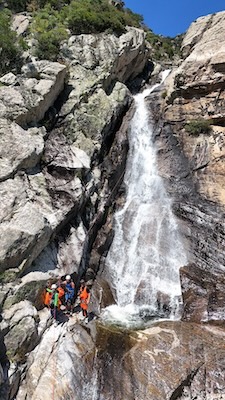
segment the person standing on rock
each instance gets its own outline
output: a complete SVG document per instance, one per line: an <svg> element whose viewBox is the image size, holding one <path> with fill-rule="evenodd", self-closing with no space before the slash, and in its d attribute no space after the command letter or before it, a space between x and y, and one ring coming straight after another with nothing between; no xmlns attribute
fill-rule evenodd
<svg viewBox="0 0 225 400"><path fill-rule="evenodd" d="M64 282L63 283L65 286L65 300L67 313L73 314L72 313L72 303L74 298L75 290L75 285L73 281L72 280L70 275L67 275Z"/></svg>
<svg viewBox="0 0 225 400"><path fill-rule="evenodd" d="M50 293L50 301L49 305L50 311L52 318L57 321L58 319L61 302L59 298L59 294L57 290L57 286L56 284L52 284L50 289L47 288L46 291Z"/></svg>
<svg viewBox="0 0 225 400"><path fill-rule="evenodd" d="M80 306L84 317L87 318L88 314L87 309L88 311L88 305L90 301L90 291L88 287L86 286L84 281L82 281L80 290L79 294L80 300Z"/></svg>

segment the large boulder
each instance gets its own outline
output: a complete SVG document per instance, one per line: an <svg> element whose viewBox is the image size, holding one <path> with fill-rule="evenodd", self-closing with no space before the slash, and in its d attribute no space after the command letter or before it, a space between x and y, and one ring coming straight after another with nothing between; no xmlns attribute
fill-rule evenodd
<svg viewBox="0 0 225 400"><path fill-rule="evenodd" d="M1 86L0 91L1 96L0 105L0 118L7 118L15 120L19 125L24 126L31 123L36 123L41 120L42 120L46 112L53 104L64 87L64 83L67 71L66 66L61 64L47 61L36 61L36 62L25 65L22 70L23 73L19 80L19 85L14 87Z"/></svg>
<svg viewBox="0 0 225 400"><path fill-rule="evenodd" d="M18 303L14 305L8 309L5 309L2 315L4 320L1 323L1 327L4 334L4 339L7 350L7 354L10 360L24 361L25 354L32 350L35 346L37 344L38 336L36 319L37 317L37 311L31 304L31 303L26 300Z"/></svg>
<svg viewBox="0 0 225 400"><path fill-rule="evenodd" d="M90 87L95 83L103 83L108 86L112 82L116 80L123 82L133 79L142 72L148 60L149 54L149 49L146 45L145 38L145 33L142 29L138 29L133 27L127 27L127 31L118 38L116 35L103 33L98 35L88 34L78 35L70 37L67 43L64 44L61 51L66 60L70 59L72 67L72 78L78 80L78 94L84 93L84 89Z"/></svg>
<svg viewBox="0 0 225 400"><path fill-rule="evenodd" d="M44 129L43 130L36 128L31 128L27 130L22 129L19 125L14 122L10 122L5 119L0 119L0 139L1 137L0 146L0 181L4 181L15 174L17 170L25 169L34 167L40 160L44 147L44 142L43 135L46 133Z"/></svg>

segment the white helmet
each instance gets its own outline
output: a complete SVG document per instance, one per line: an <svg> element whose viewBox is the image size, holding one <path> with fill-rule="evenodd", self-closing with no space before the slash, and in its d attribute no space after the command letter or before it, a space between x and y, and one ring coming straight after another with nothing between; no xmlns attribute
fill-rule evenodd
<svg viewBox="0 0 225 400"><path fill-rule="evenodd" d="M53 290L57 289L57 285L56 284L52 284L51 287L52 291Z"/></svg>
<svg viewBox="0 0 225 400"><path fill-rule="evenodd" d="M66 278L66 280L71 280L71 276L69 275L67 275Z"/></svg>

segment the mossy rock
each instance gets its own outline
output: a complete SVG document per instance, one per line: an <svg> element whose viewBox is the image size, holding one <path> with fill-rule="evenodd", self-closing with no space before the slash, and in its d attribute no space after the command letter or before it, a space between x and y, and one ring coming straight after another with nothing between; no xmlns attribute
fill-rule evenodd
<svg viewBox="0 0 225 400"><path fill-rule="evenodd" d="M27 300L31 302L34 307L38 310L42 309L44 306L43 299L44 301L44 291L46 283L46 281L32 281L27 283L22 286L11 296L6 299L4 306L4 308L8 308L12 306L12 305L21 302L19 301Z"/></svg>
<svg viewBox="0 0 225 400"><path fill-rule="evenodd" d="M0 273L0 282L1 284L5 284L16 280L17 276L19 272L18 268L17 270L13 270L9 269L10 270L5 270L5 271Z"/></svg>

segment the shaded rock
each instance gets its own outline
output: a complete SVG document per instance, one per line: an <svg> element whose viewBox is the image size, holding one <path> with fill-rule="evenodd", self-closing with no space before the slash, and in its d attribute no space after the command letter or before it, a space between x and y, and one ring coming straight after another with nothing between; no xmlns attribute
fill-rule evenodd
<svg viewBox="0 0 225 400"><path fill-rule="evenodd" d="M10 399L14 399L15 398L18 391L21 380L21 376L23 376L25 369L25 368L24 364L21 365L16 362L15 363L11 363L9 373L9 382L10 390L9 397Z"/></svg>
<svg viewBox="0 0 225 400"><path fill-rule="evenodd" d="M111 290L110 286L106 280L100 276L97 276L97 277L94 282L94 284L91 290L91 297L88 310L91 314L92 311L95 315L100 315L101 310L111 305L116 303Z"/></svg>
<svg viewBox="0 0 225 400"><path fill-rule="evenodd" d="M9 390L8 373L9 365L9 361L6 352L7 350L5 344L3 335L0 329L0 396L1 400L8 400Z"/></svg>
<svg viewBox="0 0 225 400"><path fill-rule="evenodd" d="M30 317L24 317L23 319L10 329L8 333L5 336L5 343L8 350L7 353L9 358L18 361L24 361L25 354L29 352L36 346L38 338L37 332L36 323L34 319Z"/></svg>
<svg viewBox="0 0 225 400"><path fill-rule="evenodd" d="M185 321L198 322L198 323L205 322L220 322L224 321L225 311L225 277L221 270L217 270L215 269L211 271L206 270L194 264L190 264L180 269L180 273L182 289L182 293L184 306L184 310L182 319Z"/></svg>
<svg viewBox="0 0 225 400"><path fill-rule="evenodd" d="M18 362L24 359L25 354L33 349L37 343L37 339L38 339L36 322L35 320L37 316L37 311L31 304L31 303L26 300L12 306L11 308L3 310L3 320L1 323L1 328L4 334L5 345L7 349L7 352L9 359L15 358Z"/></svg>
<svg viewBox="0 0 225 400"><path fill-rule="evenodd" d="M11 307L11 306L24 300L28 301L38 310L42 309L44 306L43 300L44 300L43 296L43 292L46 286L46 281L31 281L29 282L24 283L26 284L21 284L13 290L13 293L8 296L7 299L4 304L4 309Z"/></svg>
<svg viewBox="0 0 225 400"><path fill-rule="evenodd" d="M26 275L24 276L23 281L27 281L31 279L43 279L43 278L47 279L53 276L61 276L74 273L78 273L79 265L80 265L83 253L83 247L86 236L85 228L81 222L78 226L72 226L59 234L54 241L50 243L36 259L33 263L31 267L26 271Z"/></svg>
<svg viewBox="0 0 225 400"><path fill-rule="evenodd" d="M18 266L23 263L22 267L31 263L45 246L46 240L48 241L51 234L51 230L48 222L35 207L35 206L27 202L24 206L17 210L17 214L13 215L9 222L3 221L0 228L2 237L0 248L0 271ZM30 218L26 218L28 214Z"/></svg>

